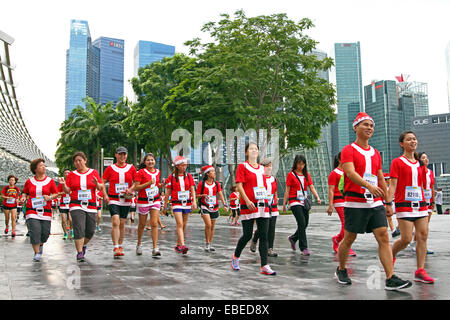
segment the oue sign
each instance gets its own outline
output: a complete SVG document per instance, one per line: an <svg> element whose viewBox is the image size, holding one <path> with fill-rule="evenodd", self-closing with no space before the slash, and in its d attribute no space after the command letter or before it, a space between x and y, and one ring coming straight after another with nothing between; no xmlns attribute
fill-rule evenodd
<svg viewBox="0 0 450 320"><path fill-rule="evenodd" d="M429 119L424 119L420 120L414 120L413 123L415 126L424 125L428 125L429 123Z"/></svg>

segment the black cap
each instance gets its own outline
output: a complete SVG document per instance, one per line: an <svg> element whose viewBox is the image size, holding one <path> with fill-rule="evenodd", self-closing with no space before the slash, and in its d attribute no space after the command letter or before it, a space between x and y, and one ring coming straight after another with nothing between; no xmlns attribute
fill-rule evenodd
<svg viewBox="0 0 450 320"><path fill-rule="evenodd" d="M126 148L122 146L119 146L116 150L115 154L116 153L117 154L124 153L128 153Z"/></svg>

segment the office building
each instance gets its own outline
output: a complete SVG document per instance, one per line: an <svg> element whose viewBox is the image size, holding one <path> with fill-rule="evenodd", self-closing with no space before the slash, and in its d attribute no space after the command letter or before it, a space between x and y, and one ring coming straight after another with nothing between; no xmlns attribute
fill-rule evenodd
<svg viewBox="0 0 450 320"><path fill-rule="evenodd" d="M137 44L134 51L134 75L137 76L139 68L144 67L156 61L161 61L165 57L172 57L175 53L175 46L168 45L149 41L140 40Z"/></svg>

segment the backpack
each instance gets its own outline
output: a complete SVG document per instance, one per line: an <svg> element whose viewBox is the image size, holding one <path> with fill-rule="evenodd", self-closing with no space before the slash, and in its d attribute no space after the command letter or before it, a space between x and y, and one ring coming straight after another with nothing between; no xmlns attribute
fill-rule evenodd
<svg viewBox="0 0 450 320"><path fill-rule="evenodd" d="M338 184L338 188L342 195L344 196L344 178L345 172L341 177Z"/></svg>

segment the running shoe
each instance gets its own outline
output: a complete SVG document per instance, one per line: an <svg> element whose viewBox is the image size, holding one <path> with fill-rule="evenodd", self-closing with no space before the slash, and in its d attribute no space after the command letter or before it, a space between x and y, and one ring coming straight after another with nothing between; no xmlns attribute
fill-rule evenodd
<svg viewBox="0 0 450 320"><path fill-rule="evenodd" d="M77 262L83 262L85 261L83 252L79 252L77 255Z"/></svg>
<svg viewBox="0 0 450 320"><path fill-rule="evenodd" d="M252 240L251 239L250 249L252 252L256 252L256 247L257 243Z"/></svg>
<svg viewBox="0 0 450 320"><path fill-rule="evenodd" d="M353 283L352 282L348 275L347 270L346 268L342 270L339 269L339 265L336 269L335 276L337 277L338 281L338 283L343 284L349 285Z"/></svg>
<svg viewBox="0 0 450 320"><path fill-rule="evenodd" d="M337 236L333 236L332 239L333 249L336 254L338 251L339 246L339 242L337 240Z"/></svg>
<svg viewBox="0 0 450 320"><path fill-rule="evenodd" d="M4 233L7 234L9 230L8 231L8 227L6 228L5 229Z"/></svg>
<svg viewBox="0 0 450 320"><path fill-rule="evenodd" d="M310 256L310 253L307 247L306 250L305 248L302 252L301 250L301 255L308 256Z"/></svg>
<svg viewBox="0 0 450 320"><path fill-rule="evenodd" d="M187 253L189 249L189 248L183 245L182 248L182 254L187 254Z"/></svg>
<svg viewBox="0 0 450 320"><path fill-rule="evenodd" d="M278 257L278 254L271 248L269 248L268 251L268 256L271 257Z"/></svg>
<svg viewBox="0 0 450 320"><path fill-rule="evenodd" d="M236 225L238 226L242 225L238 222L236 222Z"/></svg>
<svg viewBox="0 0 450 320"><path fill-rule="evenodd" d="M418 282L421 282L429 284L434 283L434 279L430 277L427 273L425 269L419 269L415 271L415 276L414 280Z"/></svg>
<svg viewBox="0 0 450 320"><path fill-rule="evenodd" d="M290 241L291 249L294 251L296 251L295 241L292 240L290 236L288 238L289 243Z"/></svg>
<svg viewBox="0 0 450 320"><path fill-rule="evenodd" d="M64 233L63 238L63 240L67 240L68 236L68 234L66 233Z"/></svg>
<svg viewBox="0 0 450 320"><path fill-rule="evenodd" d="M354 250L350 248L349 251L349 256L356 256L356 252L352 251Z"/></svg>
<svg viewBox="0 0 450 320"><path fill-rule="evenodd" d="M15 237L16 235L15 231L12 231L12 235L10 236Z"/></svg>
<svg viewBox="0 0 450 320"><path fill-rule="evenodd" d="M137 245L136 248L136 255L140 256L141 254L142 256L142 245Z"/></svg>
<svg viewBox="0 0 450 320"><path fill-rule="evenodd" d="M41 258L41 254L40 253L36 253L34 256L33 261L36 262L40 262Z"/></svg>
<svg viewBox="0 0 450 320"><path fill-rule="evenodd" d="M259 273L266 275L276 275L276 272L271 269L270 265L266 265L262 267L261 268L261 272Z"/></svg>
<svg viewBox="0 0 450 320"><path fill-rule="evenodd" d="M231 222L231 226L234 226L235 225L234 222Z"/></svg>
<svg viewBox="0 0 450 320"><path fill-rule="evenodd" d="M161 256L161 254L159 250L159 248L154 248L156 249L153 249L152 253L152 257L156 257Z"/></svg>
<svg viewBox="0 0 450 320"><path fill-rule="evenodd" d="M408 248L413 252L415 253L416 252L415 243L416 242L412 242L408 244Z"/></svg>
<svg viewBox="0 0 450 320"><path fill-rule="evenodd" d="M235 257L234 253L232 256L232 260L231 265L232 269L238 271L240 270L239 263L239 258Z"/></svg>
<svg viewBox="0 0 450 320"><path fill-rule="evenodd" d="M430 250L427 249L427 254L434 254L434 251Z"/></svg>
<svg viewBox="0 0 450 320"><path fill-rule="evenodd" d="M396 237L400 236L400 231L398 227L396 227L396 229L392 232L391 236L392 234L392 237Z"/></svg>
<svg viewBox="0 0 450 320"><path fill-rule="evenodd" d="M120 252L119 248L114 248L113 252L114 254L114 258L116 259L120 258L121 255Z"/></svg>
<svg viewBox="0 0 450 320"><path fill-rule="evenodd" d="M385 286L385 290L395 290L404 289L408 288L412 286L412 283L409 281L400 279L395 275L393 275L390 279L386 279Z"/></svg>
<svg viewBox="0 0 450 320"><path fill-rule="evenodd" d="M84 245L82 249L83 256L86 254L87 246Z"/></svg>
<svg viewBox="0 0 450 320"><path fill-rule="evenodd" d="M210 252L215 252L216 250L215 249L212 245L211 243L210 246Z"/></svg>
<svg viewBox="0 0 450 320"><path fill-rule="evenodd" d="M124 256L124 250L122 246L120 246L119 249L120 256Z"/></svg>
<svg viewBox="0 0 450 320"><path fill-rule="evenodd" d="M96 228L97 232L101 232L102 230L100 226L97 226L97 230Z"/></svg>
<svg viewBox="0 0 450 320"><path fill-rule="evenodd" d="M396 259L396 257L393 257L393 265L395 265Z"/></svg>
<svg viewBox="0 0 450 320"><path fill-rule="evenodd" d="M174 247L176 248L174 248L177 253L182 253L183 251L182 246L178 245L176 246Z"/></svg>
<svg viewBox="0 0 450 320"><path fill-rule="evenodd" d="M204 250L208 252L210 251L210 245L208 242L205 246Z"/></svg>

